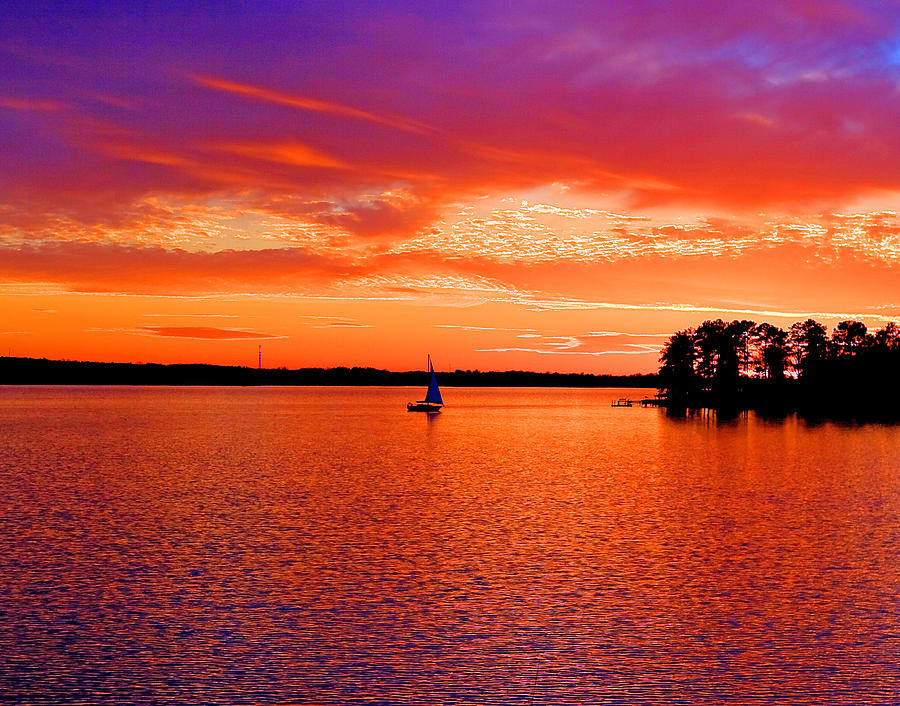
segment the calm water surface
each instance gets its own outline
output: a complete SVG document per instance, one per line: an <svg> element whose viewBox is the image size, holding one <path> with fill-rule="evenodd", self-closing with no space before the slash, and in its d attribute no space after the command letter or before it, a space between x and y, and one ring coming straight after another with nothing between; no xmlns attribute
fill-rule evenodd
<svg viewBox="0 0 900 706"><path fill-rule="evenodd" d="M900 702L900 428L768 421L750 415L725 423L706 416L671 420L661 409L610 408L610 400L634 390L445 389L446 411L433 416L404 410L420 389L0 388L0 692L6 702L117 704L708 704L728 703L865 704Z"/></svg>

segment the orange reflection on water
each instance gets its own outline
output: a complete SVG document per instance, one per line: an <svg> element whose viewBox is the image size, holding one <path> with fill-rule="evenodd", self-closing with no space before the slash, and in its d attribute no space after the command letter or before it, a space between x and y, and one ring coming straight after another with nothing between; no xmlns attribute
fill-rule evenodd
<svg viewBox="0 0 900 706"><path fill-rule="evenodd" d="M434 417L406 413L407 389L5 389L0 400L0 426L6 433L1 479L9 499L1 514L6 602L15 618L0 627L11 668L5 691L45 703L59 695L102 703L153 701L347 703L831 703L890 702L897 685L898 534L897 427L844 427L758 419L668 418L662 410L609 407L610 399L633 393L616 390L445 390L446 409Z"/></svg>

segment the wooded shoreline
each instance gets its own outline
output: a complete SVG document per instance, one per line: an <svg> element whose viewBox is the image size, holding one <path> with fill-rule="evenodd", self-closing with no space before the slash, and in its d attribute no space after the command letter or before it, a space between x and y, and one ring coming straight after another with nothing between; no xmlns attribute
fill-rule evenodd
<svg viewBox="0 0 900 706"><path fill-rule="evenodd" d="M366 367L305 368L296 369L276 368L257 368L200 364L119 363L56 360L14 357L0 357L0 385L132 385L177 386L422 386L428 383L428 373L424 371L391 371ZM548 373L525 371L498 371L456 370L452 372L437 372L443 387L570 387L587 388L604 387L655 388L659 382L657 374L613 375L598 375L578 373Z"/></svg>
<svg viewBox="0 0 900 706"><path fill-rule="evenodd" d="M863 322L849 320L837 323L830 336L823 325L811 319L796 323L787 330L769 324L743 320L727 322L717 318L673 334L664 345L660 359L660 387L670 410L714 409L727 414L749 409L768 414L801 413L804 417L900 420L900 328L892 322L872 333Z"/></svg>

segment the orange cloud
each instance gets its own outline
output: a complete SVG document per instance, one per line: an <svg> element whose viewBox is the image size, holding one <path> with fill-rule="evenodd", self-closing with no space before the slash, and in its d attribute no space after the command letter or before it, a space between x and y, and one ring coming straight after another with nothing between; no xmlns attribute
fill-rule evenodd
<svg viewBox="0 0 900 706"><path fill-rule="evenodd" d="M359 271L359 267L349 262L325 257L297 247L265 250L193 252L175 248L68 241L31 243L0 247L0 278L8 281L56 283L73 291L100 292L188 294L228 291L294 292L312 286L320 286Z"/></svg>
<svg viewBox="0 0 900 706"><path fill-rule="evenodd" d="M186 158L149 147L125 143L107 142L97 146L101 152L115 159L133 161L166 166L181 167L191 166L193 162Z"/></svg>
<svg viewBox="0 0 900 706"><path fill-rule="evenodd" d="M349 166L342 161L329 156L306 145L296 142L282 142L280 143L225 143L217 145L217 149L246 157L296 166L307 166L345 169Z"/></svg>
<svg viewBox="0 0 900 706"><path fill-rule="evenodd" d="M260 101L284 105L301 109L363 120L410 132L425 134L432 133L434 129L419 122L398 117L368 112L340 104L282 92L270 89L202 75L190 75L191 80L205 87L254 99Z"/></svg>

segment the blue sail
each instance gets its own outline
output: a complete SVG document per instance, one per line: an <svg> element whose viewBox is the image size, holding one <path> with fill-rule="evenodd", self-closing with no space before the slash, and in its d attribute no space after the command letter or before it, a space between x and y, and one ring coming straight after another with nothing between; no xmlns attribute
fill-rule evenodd
<svg viewBox="0 0 900 706"><path fill-rule="evenodd" d="M431 374L431 378L424 401L428 403L443 405L441 394L437 382L433 367L429 357L429 370Z"/></svg>

